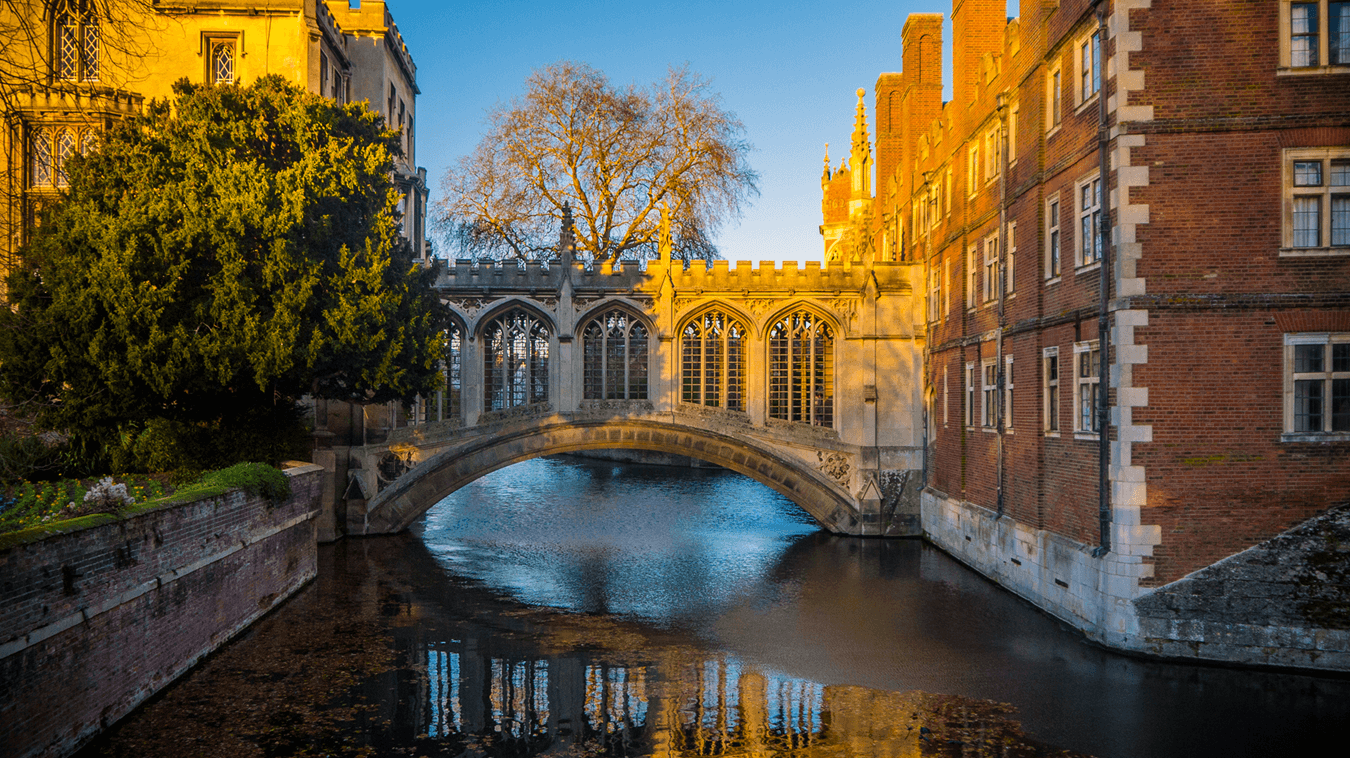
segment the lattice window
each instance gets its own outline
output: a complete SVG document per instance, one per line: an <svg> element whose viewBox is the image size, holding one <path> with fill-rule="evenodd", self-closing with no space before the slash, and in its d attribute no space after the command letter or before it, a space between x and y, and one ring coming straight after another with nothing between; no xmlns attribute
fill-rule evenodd
<svg viewBox="0 0 1350 758"><path fill-rule="evenodd" d="M233 84L236 80L236 48L234 39L218 39L210 41L210 79L213 84Z"/></svg>
<svg viewBox="0 0 1350 758"><path fill-rule="evenodd" d="M484 343L486 350L484 365L485 409L491 411L548 401L548 365L550 334L549 327L533 315L523 310L513 310L491 321L484 330Z"/></svg>
<svg viewBox="0 0 1350 758"><path fill-rule="evenodd" d="M66 187L69 183L67 169L67 161L76 152L76 139L73 131L69 129L62 129L59 133L56 144L56 184L60 187Z"/></svg>
<svg viewBox="0 0 1350 758"><path fill-rule="evenodd" d="M682 347L681 398L684 402L725 408L738 411L745 411L745 328L738 320L720 311L708 311L688 322L682 330Z"/></svg>
<svg viewBox="0 0 1350 758"><path fill-rule="evenodd" d="M46 128L40 128L34 131L32 147L32 171L31 184L35 187L53 187L55 177L53 131Z"/></svg>
<svg viewBox="0 0 1350 758"><path fill-rule="evenodd" d="M813 312L803 310L788 315L776 322L769 330L769 417L777 419L833 427L834 374L834 336L832 327Z"/></svg>
<svg viewBox="0 0 1350 758"><path fill-rule="evenodd" d="M589 322L583 333L583 398L588 399L621 399L640 400L648 398L648 329L642 322L623 310L613 310Z"/></svg>
<svg viewBox="0 0 1350 758"><path fill-rule="evenodd" d="M101 41L96 12L93 3L88 0L59 0L53 8L53 65L55 78L65 81L97 81L99 74L100 50Z"/></svg>

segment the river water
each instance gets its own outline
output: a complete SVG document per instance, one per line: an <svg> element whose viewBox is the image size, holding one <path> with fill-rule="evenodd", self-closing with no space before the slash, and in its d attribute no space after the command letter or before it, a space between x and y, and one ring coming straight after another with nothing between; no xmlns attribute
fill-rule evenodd
<svg viewBox="0 0 1350 758"><path fill-rule="evenodd" d="M435 506L409 533L321 547L319 579L87 748L83 756L527 756L531 755L960 756L1291 756L1335 754L1350 719L1350 680L1140 661L1104 651L922 542L831 537L779 494L727 471L649 467L555 458L524 462L480 479Z"/></svg>

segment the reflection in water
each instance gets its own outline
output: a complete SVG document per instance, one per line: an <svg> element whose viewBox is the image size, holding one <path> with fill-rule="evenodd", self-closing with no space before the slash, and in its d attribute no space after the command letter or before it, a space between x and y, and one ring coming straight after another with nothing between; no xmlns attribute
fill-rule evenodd
<svg viewBox="0 0 1350 758"><path fill-rule="evenodd" d="M91 747L87 754L126 756L515 756L546 755L763 756L1217 756L1314 754L1350 720L1350 681L1145 662L1096 649L922 542L837 538L818 532L777 495L727 472L535 461L488 476L433 509L414 532L323 547L317 581Z"/></svg>

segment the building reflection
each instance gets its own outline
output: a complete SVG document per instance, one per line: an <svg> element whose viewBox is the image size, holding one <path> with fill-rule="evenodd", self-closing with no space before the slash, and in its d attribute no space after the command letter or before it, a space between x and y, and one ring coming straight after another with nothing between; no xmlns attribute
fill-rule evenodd
<svg viewBox="0 0 1350 758"><path fill-rule="evenodd" d="M497 657L469 638L424 644L425 675L419 731L433 740L479 742L492 754L535 755L582 745L588 754L676 756L738 756L866 754L881 756L917 756L921 754L920 723L927 723L915 697L851 687L832 687L760 670L725 657L704 658L690 648L664 654L663 659L638 663L596 660L583 653L537 658Z"/></svg>

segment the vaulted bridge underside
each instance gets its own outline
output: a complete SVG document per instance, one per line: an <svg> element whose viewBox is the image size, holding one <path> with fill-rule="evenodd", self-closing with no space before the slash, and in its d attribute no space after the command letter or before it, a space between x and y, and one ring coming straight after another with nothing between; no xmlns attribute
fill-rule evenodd
<svg viewBox="0 0 1350 758"><path fill-rule="evenodd" d="M392 533L405 529L424 512L457 489L497 469L540 456L594 449L638 449L689 456L716 464L745 475L777 491L796 503L832 532L850 534L894 533L896 513L885 514L879 490L876 497L855 497L845 489L851 468L860 462L860 451L851 451L845 446L827 456L815 451L817 462L830 461L823 469L812 466L801 451L794 452L771 440L763 440L742 434L731 435L669 418L670 414L653 414L652 418L595 418L580 414L555 414L532 421L490 425L479 429L439 428L433 424L417 427L407 440L393 440L381 453L372 451L369 467L378 468L378 456L397 459L409 467L366 504L364 524L348 524L353 532L368 534Z"/></svg>

